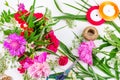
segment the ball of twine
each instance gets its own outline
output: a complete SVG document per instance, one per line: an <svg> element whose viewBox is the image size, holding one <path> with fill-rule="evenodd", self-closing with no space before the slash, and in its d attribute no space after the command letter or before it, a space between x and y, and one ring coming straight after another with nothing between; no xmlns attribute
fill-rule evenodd
<svg viewBox="0 0 120 80"><path fill-rule="evenodd" d="M83 37L87 40L94 40L98 38L98 32L96 28L91 26L87 27L86 27L83 32Z"/></svg>
<svg viewBox="0 0 120 80"><path fill-rule="evenodd" d="M3 75L0 75L0 80L12 80L12 77L9 76L5 74L1 74Z"/></svg>

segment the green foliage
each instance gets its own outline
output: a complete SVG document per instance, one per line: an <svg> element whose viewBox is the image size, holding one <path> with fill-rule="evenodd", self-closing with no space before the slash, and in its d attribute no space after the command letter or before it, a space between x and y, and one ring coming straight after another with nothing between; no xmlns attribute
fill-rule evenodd
<svg viewBox="0 0 120 80"><path fill-rule="evenodd" d="M6 60L3 56L1 59L0 57L0 74L3 74L6 69L7 69Z"/></svg>
<svg viewBox="0 0 120 80"><path fill-rule="evenodd" d="M9 4L6 0L5 2L5 5L8 6L9 6Z"/></svg>
<svg viewBox="0 0 120 80"><path fill-rule="evenodd" d="M3 10L2 14L1 12L0 22L5 23L6 21L8 24L13 16L13 13L12 15L9 9L8 11Z"/></svg>
<svg viewBox="0 0 120 80"><path fill-rule="evenodd" d="M24 56L19 57L18 60L19 61L23 60L27 57L23 55Z"/></svg>
<svg viewBox="0 0 120 80"><path fill-rule="evenodd" d="M118 50L119 49L116 48L112 49L110 53L109 52L110 58L114 58L118 52Z"/></svg>
<svg viewBox="0 0 120 80"><path fill-rule="evenodd" d="M100 50L106 47L111 46L110 44L106 42L107 43L102 44L99 46L99 50Z"/></svg>
<svg viewBox="0 0 120 80"><path fill-rule="evenodd" d="M30 14L27 20L28 26L31 28L35 27L34 26L33 17L34 19L33 15L34 13L36 0L34 0L33 4L30 8L31 13Z"/></svg>
<svg viewBox="0 0 120 80"><path fill-rule="evenodd" d="M28 36L26 38L29 44L30 43L33 41L37 41L39 38L41 34L37 34L36 36L36 32L32 32L30 36L29 37L27 33L26 35Z"/></svg>
<svg viewBox="0 0 120 80"><path fill-rule="evenodd" d="M17 27L16 26L13 30L9 29L3 31L5 35L9 35L15 33L20 34L21 30Z"/></svg>
<svg viewBox="0 0 120 80"><path fill-rule="evenodd" d="M120 80L118 69L118 61L116 61L114 65L114 69L118 71L115 71L116 76L116 80Z"/></svg>

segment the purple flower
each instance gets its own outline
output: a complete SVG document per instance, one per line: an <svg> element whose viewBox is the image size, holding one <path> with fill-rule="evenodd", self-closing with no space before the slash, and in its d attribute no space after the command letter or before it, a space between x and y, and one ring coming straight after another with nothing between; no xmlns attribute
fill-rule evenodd
<svg viewBox="0 0 120 80"><path fill-rule="evenodd" d="M26 39L25 41L24 37L20 36L15 33L14 34L10 34L4 42L4 46L7 50L8 48L8 52L9 51L11 56L17 56L21 55L25 52L26 46L25 48L26 43Z"/></svg>
<svg viewBox="0 0 120 80"><path fill-rule="evenodd" d="M20 3L18 6L18 10L21 11L25 10L25 7L23 3Z"/></svg>
<svg viewBox="0 0 120 80"><path fill-rule="evenodd" d="M90 65L94 64L93 63L92 58L92 50L95 46L93 41L88 41L90 42L82 42L79 47L78 50L78 52L80 60L81 60L86 63Z"/></svg>

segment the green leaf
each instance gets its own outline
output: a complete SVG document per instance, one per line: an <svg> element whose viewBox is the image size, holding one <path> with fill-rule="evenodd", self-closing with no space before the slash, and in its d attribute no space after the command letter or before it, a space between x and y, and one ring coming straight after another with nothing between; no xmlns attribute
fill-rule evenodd
<svg viewBox="0 0 120 80"><path fill-rule="evenodd" d="M86 21L86 16L84 15L78 15L70 14L72 15L65 14L67 15L53 17L53 18L58 19L68 19L75 20Z"/></svg>
<svg viewBox="0 0 120 80"><path fill-rule="evenodd" d="M36 0L34 0L33 4L30 8L31 13L30 14L28 18L27 19L28 26L31 28L34 27L34 23L33 18L35 17L33 17L35 6Z"/></svg>
<svg viewBox="0 0 120 80"><path fill-rule="evenodd" d="M106 41L113 46L118 47L116 46L120 46L120 45L115 43L114 41L110 40L105 37Z"/></svg>
<svg viewBox="0 0 120 80"><path fill-rule="evenodd" d="M33 16L32 16L28 19L30 19L28 23L28 25L31 29L32 28L34 27L34 23L32 19L33 19Z"/></svg>
<svg viewBox="0 0 120 80"><path fill-rule="evenodd" d="M66 5L73 8L82 12L86 13L87 12L79 8L69 4L65 3L64 4Z"/></svg>
<svg viewBox="0 0 120 80"><path fill-rule="evenodd" d="M101 62L97 56L93 55L93 60L95 65L96 64L95 66L97 67L102 71L109 76L114 77L113 73L112 75L110 68L109 70L109 66L108 68L104 63L99 63Z"/></svg>
<svg viewBox="0 0 120 80"><path fill-rule="evenodd" d="M86 1L82 0L81 1L90 7L93 5L88 4Z"/></svg>
<svg viewBox="0 0 120 80"><path fill-rule="evenodd" d="M39 51L44 51L57 56L60 56L58 55L52 51L45 48L39 48L34 50Z"/></svg>
<svg viewBox="0 0 120 80"><path fill-rule="evenodd" d="M38 38L39 40L40 34L37 35L31 39L34 41L36 41Z"/></svg>
<svg viewBox="0 0 120 80"><path fill-rule="evenodd" d="M119 49L115 48L111 50L110 54L110 58L114 58L115 57L117 52L119 51L117 50Z"/></svg>
<svg viewBox="0 0 120 80"><path fill-rule="evenodd" d="M12 16L10 12L10 10L8 10L8 12L4 10L3 11L1 14L1 21L2 23L6 22L10 22L10 19L11 21Z"/></svg>
<svg viewBox="0 0 120 80"><path fill-rule="evenodd" d="M69 54L72 58L73 56L72 52L67 48L67 47L64 43L60 42L60 48L68 55Z"/></svg>
<svg viewBox="0 0 120 80"><path fill-rule="evenodd" d="M118 71L115 71L116 76L116 80L120 80L119 76L118 67L118 61L116 61L114 65L114 69Z"/></svg>
<svg viewBox="0 0 120 80"><path fill-rule="evenodd" d="M5 5L8 6L9 6L9 4L6 0L5 2Z"/></svg>
<svg viewBox="0 0 120 80"><path fill-rule="evenodd" d="M30 38L34 37L36 33L37 32L32 32L29 37Z"/></svg>
<svg viewBox="0 0 120 80"><path fill-rule="evenodd" d="M26 57L24 55L22 56L19 58L18 57L18 62L25 59Z"/></svg>
<svg viewBox="0 0 120 80"><path fill-rule="evenodd" d="M55 5L60 12L64 13L59 6L57 2L57 0L54 0Z"/></svg>
<svg viewBox="0 0 120 80"><path fill-rule="evenodd" d="M86 8L85 5L80 4L80 3L75 1L78 5L82 6L84 9L88 10L87 6Z"/></svg>
<svg viewBox="0 0 120 80"><path fill-rule="evenodd" d="M111 33L110 36L112 40L118 44L120 44L120 39L113 33Z"/></svg>
<svg viewBox="0 0 120 80"><path fill-rule="evenodd" d="M47 42L43 41L35 41L34 44L37 45L45 45L49 43L50 42L45 41Z"/></svg>
<svg viewBox="0 0 120 80"><path fill-rule="evenodd" d="M120 34L120 28L115 22L111 21L107 21L106 24L108 24L112 26L114 26L114 27Z"/></svg>
<svg viewBox="0 0 120 80"><path fill-rule="evenodd" d="M99 80L98 77L90 65L89 70L92 71L93 75L94 75L94 79L97 80Z"/></svg>
<svg viewBox="0 0 120 80"><path fill-rule="evenodd" d="M8 29L4 31L4 34L7 35L11 34L13 32L9 29Z"/></svg>
<svg viewBox="0 0 120 80"><path fill-rule="evenodd" d="M20 34L22 30L21 30L17 27L15 27L13 31L12 29L12 33L15 33Z"/></svg>
<svg viewBox="0 0 120 80"><path fill-rule="evenodd" d="M28 38L28 31L24 31L24 36L27 41Z"/></svg>
<svg viewBox="0 0 120 80"><path fill-rule="evenodd" d="M103 44L98 47L99 49L100 50L106 47L110 46L110 44L109 43L105 43Z"/></svg>

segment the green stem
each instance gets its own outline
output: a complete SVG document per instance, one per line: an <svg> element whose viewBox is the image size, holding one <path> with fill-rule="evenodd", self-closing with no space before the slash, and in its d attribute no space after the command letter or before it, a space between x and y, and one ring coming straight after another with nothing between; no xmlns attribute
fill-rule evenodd
<svg viewBox="0 0 120 80"><path fill-rule="evenodd" d="M86 1L82 0L80 0L88 6L91 7L93 5L88 4Z"/></svg>
<svg viewBox="0 0 120 80"><path fill-rule="evenodd" d="M106 24L108 24L112 26L114 26L114 27L120 34L120 28L115 22L111 21L107 21Z"/></svg>

